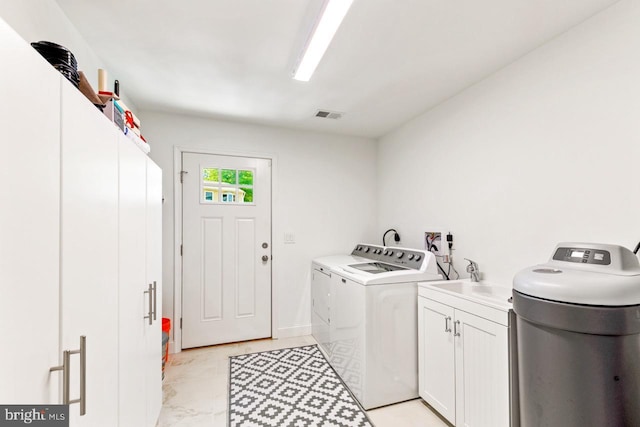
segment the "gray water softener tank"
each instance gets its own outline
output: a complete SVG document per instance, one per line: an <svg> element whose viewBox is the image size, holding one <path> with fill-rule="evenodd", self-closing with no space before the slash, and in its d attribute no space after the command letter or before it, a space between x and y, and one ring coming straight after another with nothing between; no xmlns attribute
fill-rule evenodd
<svg viewBox="0 0 640 427"><path fill-rule="evenodd" d="M636 256L626 248L612 245L579 243L560 243L548 263L528 268L514 276L513 308L517 316L520 419L521 427L627 427L640 427L640 265Z"/></svg>

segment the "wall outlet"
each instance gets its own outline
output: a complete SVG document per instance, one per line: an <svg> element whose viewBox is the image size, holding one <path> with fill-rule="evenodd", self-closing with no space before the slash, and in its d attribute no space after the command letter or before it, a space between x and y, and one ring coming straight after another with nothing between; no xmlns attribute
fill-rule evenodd
<svg viewBox="0 0 640 427"><path fill-rule="evenodd" d="M446 233L441 231L426 231L424 234L424 244L425 250L432 252L435 255L439 257L444 257L448 253L447 248L447 243L445 240Z"/></svg>

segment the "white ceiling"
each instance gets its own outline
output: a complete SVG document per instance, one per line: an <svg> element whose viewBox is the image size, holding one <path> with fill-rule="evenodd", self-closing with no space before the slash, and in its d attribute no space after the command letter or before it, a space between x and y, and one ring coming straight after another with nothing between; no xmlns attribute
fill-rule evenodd
<svg viewBox="0 0 640 427"><path fill-rule="evenodd" d="M310 82L292 80L291 73L323 0L112 0L106 1L56 0L94 50L107 64L110 78L119 78L122 89L141 109L174 112L280 126L371 137L380 136L480 80L619 0L356 0ZM339 121L313 117L318 108L346 113Z"/></svg>

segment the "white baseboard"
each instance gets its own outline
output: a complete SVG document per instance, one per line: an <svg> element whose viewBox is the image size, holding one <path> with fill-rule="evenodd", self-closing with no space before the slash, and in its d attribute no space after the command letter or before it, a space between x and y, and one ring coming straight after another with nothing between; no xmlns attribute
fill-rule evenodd
<svg viewBox="0 0 640 427"><path fill-rule="evenodd" d="M281 328L277 330L277 337L274 337L274 339L280 339L303 336L311 335L311 325L305 325L301 326L297 326L293 327ZM170 340L168 344L169 344L169 354L174 354L181 352L176 347L174 340Z"/></svg>
<svg viewBox="0 0 640 427"><path fill-rule="evenodd" d="M278 336L273 338L279 339L295 337L309 335L311 334L311 324L307 325L282 328L277 329Z"/></svg>

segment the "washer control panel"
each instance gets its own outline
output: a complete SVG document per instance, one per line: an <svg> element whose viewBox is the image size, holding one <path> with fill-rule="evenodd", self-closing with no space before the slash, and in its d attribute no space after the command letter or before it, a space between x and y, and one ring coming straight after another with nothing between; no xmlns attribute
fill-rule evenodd
<svg viewBox="0 0 640 427"><path fill-rule="evenodd" d="M421 251L402 248L394 248L365 244L357 244L351 254L357 256L383 262L390 264L397 265L418 270L420 269L424 261L425 253Z"/></svg>
<svg viewBox="0 0 640 427"><path fill-rule="evenodd" d="M611 255L609 251L599 249L570 247L558 247L553 257L553 260L560 261L586 264L609 265L611 264Z"/></svg>

